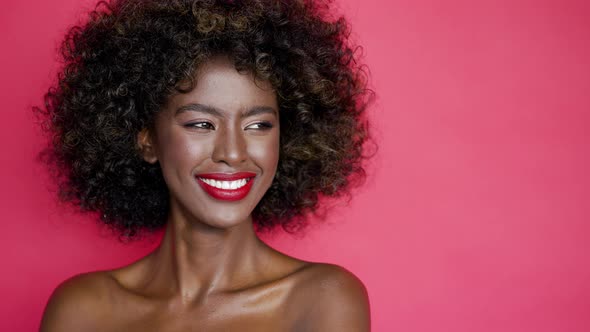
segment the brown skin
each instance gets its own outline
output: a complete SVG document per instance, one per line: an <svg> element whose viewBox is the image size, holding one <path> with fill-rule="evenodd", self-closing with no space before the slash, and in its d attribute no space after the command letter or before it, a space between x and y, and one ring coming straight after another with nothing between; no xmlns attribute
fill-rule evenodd
<svg viewBox="0 0 590 332"><path fill-rule="evenodd" d="M306 262L285 255L265 245L253 231L251 213L272 182L277 166L279 151L279 126L277 98L269 83L255 81L251 75L238 73L226 58L214 58L200 68L196 76L198 84L190 93L174 95L159 115L152 130L141 131L138 140L145 160L152 163L159 162L171 195L171 208L165 235L159 248L144 258L124 268L78 276L66 281L56 289L47 306L41 326L42 332L74 331L370 331L367 293L363 285L353 274L338 266ZM253 187L247 197L236 202L218 201L201 189L194 177L198 173L251 171L257 174ZM270 111L244 116L248 111L261 106ZM194 104L215 108L219 114L204 111Z"/></svg>

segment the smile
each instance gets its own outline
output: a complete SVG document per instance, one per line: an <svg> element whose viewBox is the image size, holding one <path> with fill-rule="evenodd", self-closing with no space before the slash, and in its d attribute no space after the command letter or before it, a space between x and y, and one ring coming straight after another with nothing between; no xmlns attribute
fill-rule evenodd
<svg viewBox="0 0 590 332"><path fill-rule="evenodd" d="M251 172L240 172L231 174L223 173L217 173L197 174L195 178L205 192L214 199L226 201L236 201L245 198L251 190L256 174Z"/></svg>
<svg viewBox="0 0 590 332"><path fill-rule="evenodd" d="M233 190L238 189L246 185L249 180L248 179L244 179L233 181L219 181L211 179L204 178L200 178L198 179L202 181L209 185L219 189L229 189Z"/></svg>

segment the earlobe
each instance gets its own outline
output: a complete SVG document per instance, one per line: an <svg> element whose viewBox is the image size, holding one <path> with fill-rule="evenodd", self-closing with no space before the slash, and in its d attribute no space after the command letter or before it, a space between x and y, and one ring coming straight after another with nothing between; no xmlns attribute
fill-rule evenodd
<svg viewBox="0 0 590 332"><path fill-rule="evenodd" d="M151 131L147 128L143 128L138 134L137 138L137 142L139 150L144 160L149 163L153 164L157 162L157 157L155 149L154 141L152 137Z"/></svg>

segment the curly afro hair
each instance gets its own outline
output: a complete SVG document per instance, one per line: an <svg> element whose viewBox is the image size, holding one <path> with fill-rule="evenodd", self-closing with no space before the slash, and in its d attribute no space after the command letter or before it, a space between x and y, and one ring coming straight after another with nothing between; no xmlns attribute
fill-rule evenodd
<svg viewBox="0 0 590 332"><path fill-rule="evenodd" d="M305 214L317 211L319 197L348 195L352 184L364 178L363 147L368 137L368 127L364 113L372 93L366 86L366 74L359 62L357 48L350 41L349 24L342 18L331 18L328 2L296 0L114 0L99 3L84 23L70 29L61 47L64 64L53 87L45 94L45 107L39 109L49 143L44 155L58 186L61 200L79 205L83 211L98 212L102 221L126 236L134 236L140 231L157 229L165 225L169 207L169 194L158 164L153 165L144 161L138 148L137 137L141 130L153 124L154 116L172 94L187 92L194 87L193 74L200 64L217 55L229 56L239 72L251 72L259 79L268 80L276 90L280 111L281 143L278 169L273 183L253 212L254 225L260 230L271 229L278 225L291 232L305 225Z"/></svg>

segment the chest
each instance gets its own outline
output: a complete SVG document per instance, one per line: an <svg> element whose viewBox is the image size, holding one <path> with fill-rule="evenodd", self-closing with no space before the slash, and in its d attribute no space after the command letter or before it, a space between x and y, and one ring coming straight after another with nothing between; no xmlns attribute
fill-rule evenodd
<svg viewBox="0 0 590 332"><path fill-rule="evenodd" d="M245 332L252 331L260 332L269 331L297 331L296 324L301 309L290 300L289 292L268 290L255 292L211 297L197 304L189 305L160 301L133 298L125 299L115 302L112 307L110 318L102 330L109 331L157 331L168 332L191 331L241 331Z"/></svg>

